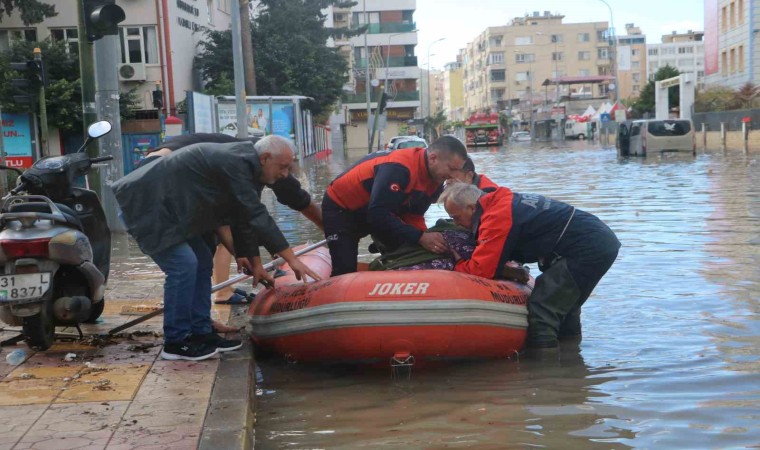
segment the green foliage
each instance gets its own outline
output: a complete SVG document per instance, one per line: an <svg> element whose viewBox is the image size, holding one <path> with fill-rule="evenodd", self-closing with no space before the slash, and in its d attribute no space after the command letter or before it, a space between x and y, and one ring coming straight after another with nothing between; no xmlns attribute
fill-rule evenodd
<svg viewBox="0 0 760 450"><path fill-rule="evenodd" d="M336 48L329 48L326 44L328 38L340 35L356 35L364 30L337 30L324 27L325 17L322 11L330 5L343 5L350 6L354 3L331 0L261 0L259 8L260 14L252 22L251 38L253 42L258 95L303 95L314 99L305 105L319 121L325 119L340 96L342 87L347 79L347 64ZM214 95L234 95L231 41L231 32L206 31L206 41L199 44L201 52L196 61L206 82L206 93Z"/></svg>
<svg viewBox="0 0 760 450"><path fill-rule="evenodd" d="M658 70L655 74L655 80L648 82L642 90L638 98L633 104L634 115L639 117L645 113L654 113L655 107L655 81L659 81L677 76L681 73L677 69L669 65L666 65ZM671 107L678 106L680 97L678 86L674 86L668 90L669 104Z"/></svg>
<svg viewBox="0 0 760 450"><path fill-rule="evenodd" d="M437 112L434 116L429 116L424 119L424 125L426 130L428 130L431 142L435 140L439 137L439 131L441 127L446 123L447 119L445 112L441 110Z"/></svg>
<svg viewBox="0 0 760 450"><path fill-rule="evenodd" d="M55 6L38 0L0 0L0 21L4 15L10 16L16 8L18 9L22 21L26 26L43 22L46 18L55 16L58 14L55 10Z"/></svg>
<svg viewBox="0 0 760 450"><path fill-rule="evenodd" d="M140 96L136 87L124 93L120 93L119 101L120 115L121 120L129 120L135 118L135 111L141 108L142 105Z"/></svg>
<svg viewBox="0 0 760 450"><path fill-rule="evenodd" d="M740 105L736 98L735 92L729 88L721 86L714 86L697 93L695 101L695 112L717 112L737 109Z"/></svg>
<svg viewBox="0 0 760 450"><path fill-rule="evenodd" d="M756 103L755 101L760 93L760 88L751 82L747 82L740 88L736 91L734 96L736 104L737 102L740 108L748 109L753 107Z"/></svg>

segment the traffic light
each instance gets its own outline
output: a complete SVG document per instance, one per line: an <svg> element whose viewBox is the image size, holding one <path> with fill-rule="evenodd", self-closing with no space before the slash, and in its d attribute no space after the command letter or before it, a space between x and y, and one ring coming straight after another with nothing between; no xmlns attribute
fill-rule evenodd
<svg viewBox="0 0 760 450"><path fill-rule="evenodd" d="M123 9L115 4L115 0L81 0L83 4L85 31L88 41L91 42L100 39L106 35L118 35L118 24L124 20L126 16Z"/></svg>
<svg viewBox="0 0 760 450"><path fill-rule="evenodd" d="M160 109L163 107L163 94L161 90L160 89L160 85L156 84L156 88L152 93L152 103L155 108Z"/></svg>
<svg viewBox="0 0 760 450"><path fill-rule="evenodd" d="M382 114L384 111L387 105L388 100L388 96L386 92L382 92L381 95L378 106L378 114Z"/></svg>
<svg viewBox="0 0 760 450"><path fill-rule="evenodd" d="M36 63L41 61L30 60L26 62L11 62L10 65L12 69L18 72L19 78L14 78L10 81L13 86L24 94L13 95L14 103L25 104L32 103L36 89L32 80L41 77L40 82L44 81L44 72L40 75L38 71Z"/></svg>

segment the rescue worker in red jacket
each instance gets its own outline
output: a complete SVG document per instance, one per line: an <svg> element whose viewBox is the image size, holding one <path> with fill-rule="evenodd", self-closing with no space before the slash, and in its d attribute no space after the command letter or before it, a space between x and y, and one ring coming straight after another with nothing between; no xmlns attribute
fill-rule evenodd
<svg viewBox="0 0 760 450"><path fill-rule="evenodd" d="M445 190L441 197L445 209L457 224L471 230L476 235L477 245L470 259L465 261L455 254L456 264L454 270L488 278L499 278L506 261L515 260L525 263L538 262L542 274L538 276L528 304L528 347L541 348L557 347L558 339L567 338L579 340L581 336L580 312L583 304L617 257L620 243L611 229L595 216L564 203L540 195L517 193L501 186L491 193L485 193L472 184L456 183Z"/></svg>
<svg viewBox="0 0 760 450"><path fill-rule="evenodd" d="M324 229L332 260L332 276L355 272L357 268L358 244L360 239L370 233L381 241L385 248L392 250L404 243L419 244L432 252L445 253L448 249L441 233L426 233L424 215L431 204L437 200L445 181L461 170L467 157L466 148L457 138L445 136L433 142L428 149L414 148L377 152L365 157L331 182L323 198L322 207Z"/></svg>
<svg viewBox="0 0 760 450"><path fill-rule="evenodd" d="M499 186L487 177L484 175L476 173L473 160L468 155L468 157L461 172L456 173L453 179L448 182L461 182L474 185L484 192L491 192L497 189Z"/></svg>

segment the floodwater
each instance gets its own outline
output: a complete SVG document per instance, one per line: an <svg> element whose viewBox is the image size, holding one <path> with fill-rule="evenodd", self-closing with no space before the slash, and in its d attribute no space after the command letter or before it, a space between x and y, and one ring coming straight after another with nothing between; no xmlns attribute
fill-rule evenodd
<svg viewBox="0 0 760 450"><path fill-rule="evenodd" d="M472 153L477 167L495 181L516 191L542 193L598 215L616 232L623 246L617 261L583 308L584 339L580 347L563 348L559 360L538 362L521 359L444 366L412 371L410 380L392 380L390 369L364 370L329 369L289 364L276 359L261 361L257 402L256 447L260 449L453 448L661 449L746 448L760 445L760 154L701 152L696 156L668 154L641 159L618 159L614 149L603 149L581 141L558 147L515 145ZM319 199L327 183L354 159L335 154L329 159L305 163L301 177ZM266 197L268 206L292 243L323 238L309 222ZM446 214L435 204L429 213L431 221Z"/></svg>

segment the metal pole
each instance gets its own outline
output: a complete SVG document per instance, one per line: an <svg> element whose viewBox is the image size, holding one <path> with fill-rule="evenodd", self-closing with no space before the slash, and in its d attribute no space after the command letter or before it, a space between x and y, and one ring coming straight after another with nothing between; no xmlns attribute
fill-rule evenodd
<svg viewBox="0 0 760 450"><path fill-rule="evenodd" d="M114 156L112 161L104 163L100 172L100 177L103 207L110 229L115 232L127 232L124 224L118 217L117 203L111 190L108 186L123 176L123 159L119 99L119 84L117 74L117 69L119 61L119 37L115 35L108 35L95 42L94 46L95 54L95 65L98 69L96 74L97 84L95 98L99 117L104 120L108 120L112 125L112 131L98 140L99 154Z"/></svg>
<svg viewBox="0 0 760 450"><path fill-rule="evenodd" d="M0 162L4 167L6 164L5 153L3 133L2 118L2 109L0 106ZM1 179L2 193L4 195L8 192L8 188L7 171L2 171L2 176L0 176Z"/></svg>
<svg viewBox="0 0 760 450"><path fill-rule="evenodd" d="M372 153L372 140L371 131L369 125L369 121L371 114L370 94L369 51L368 43L369 23L366 7L367 0L362 0L364 21L367 28L364 34L365 60L365 87L366 99L367 117L366 122L368 145L368 153Z"/></svg>
<svg viewBox="0 0 760 450"><path fill-rule="evenodd" d="M232 0L232 15L231 19L233 62L234 80L236 94L236 107L237 137L243 139L248 137L248 123L246 111L246 96L242 45L241 32L240 7L239 0Z"/></svg>
<svg viewBox="0 0 760 450"><path fill-rule="evenodd" d="M95 76L93 50L93 44L87 40L84 24L84 7L82 1L77 1L78 17L78 42L80 69L81 90L84 132L86 138L87 127L91 124L97 121L97 111L95 103ZM100 190L100 175L98 171L94 171L89 174L91 184L98 195L102 198L102 193ZM97 157L99 149L95 139L87 146L87 152L90 157Z"/></svg>
<svg viewBox="0 0 760 450"><path fill-rule="evenodd" d="M615 30L614 25L613 12L611 7L606 0L599 0L606 5L609 11L610 15L610 34L613 41L613 58L611 58L612 62L614 66L615 88L615 102L617 103L619 100L619 96L620 88L618 75L617 52L617 39Z"/></svg>
<svg viewBox="0 0 760 450"><path fill-rule="evenodd" d="M47 117L44 75L43 76L43 81L40 86L38 95L41 135L41 146L44 156L49 156L49 133ZM42 60L42 56L40 48L34 48L34 59L40 62L43 75L44 73L44 63Z"/></svg>

